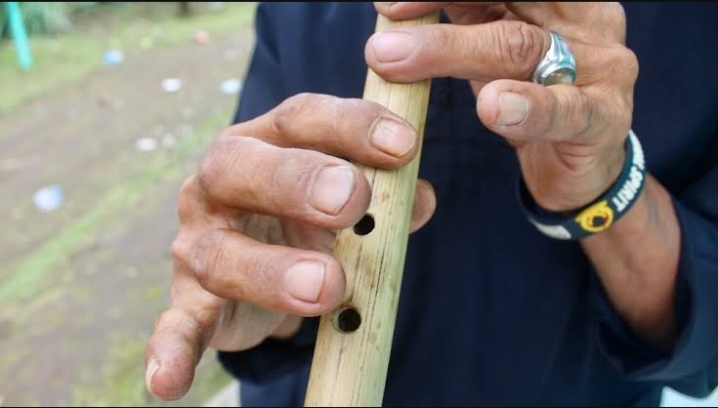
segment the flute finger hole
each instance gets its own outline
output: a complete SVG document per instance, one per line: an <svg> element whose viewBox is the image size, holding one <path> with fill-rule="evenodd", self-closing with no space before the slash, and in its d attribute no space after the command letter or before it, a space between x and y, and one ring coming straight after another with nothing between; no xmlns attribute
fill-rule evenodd
<svg viewBox="0 0 718 408"><path fill-rule="evenodd" d="M344 333L350 333L356 331L360 327L361 323L361 316L357 310L353 307L346 307L339 310L334 314L333 323L334 328L338 331Z"/></svg>
<svg viewBox="0 0 718 408"><path fill-rule="evenodd" d="M366 235L373 231L375 224L374 218L371 214L367 214L352 228L356 234L361 236Z"/></svg>

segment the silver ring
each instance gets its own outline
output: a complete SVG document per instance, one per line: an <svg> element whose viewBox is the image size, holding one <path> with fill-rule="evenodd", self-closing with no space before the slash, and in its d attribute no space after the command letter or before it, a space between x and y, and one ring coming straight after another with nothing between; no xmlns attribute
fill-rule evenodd
<svg viewBox="0 0 718 408"><path fill-rule="evenodd" d="M550 47L543 59L540 61L531 77L532 82L546 86L558 84L573 84L576 77L576 71L575 58L568 45L561 35L551 31L549 31L551 42Z"/></svg>

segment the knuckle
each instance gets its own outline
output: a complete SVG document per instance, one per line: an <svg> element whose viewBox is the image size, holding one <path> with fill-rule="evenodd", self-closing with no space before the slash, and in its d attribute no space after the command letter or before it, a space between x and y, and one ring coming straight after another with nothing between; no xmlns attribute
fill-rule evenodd
<svg viewBox="0 0 718 408"><path fill-rule="evenodd" d="M306 92L302 92L286 99L273 110L270 117L271 121L271 125L278 136L282 138L287 134L292 125L296 122L297 118L311 112L319 107L325 100L327 96Z"/></svg>
<svg viewBox="0 0 718 408"><path fill-rule="evenodd" d="M186 261L189 257L191 250L191 245L186 233L180 232L173 241L171 245L171 255L174 260L182 262Z"/></svg>
<svg viewBox="0 0 718 408"><path fill-rule="evenodd" d="M454 33L449 31L444 27L440 25L432 27L434 28L426 31L429 41L419 41L417 45L418 46L425 44L438 44L448 50L456 50L460 49L457 44L458 36L452 34ZM421 32L417 32L416 34L421 34Z"/></svg>
<svg viewBox="0 0 718 408"><path fill-rule="evenodd" d="M612 125L616 126L622 129L629 129L631 126L633 118L632 111L633 113L633 103L630 97L626 98L621 95L617 95L614 99L615 103L613 103L607 114L610 115Z"/></svg>
<svg viewBox="0 0 718 408"><path fill-rule="evenodd" d="M585 94L577 94L576 109L578 109L578 114L574 115L576 118L576 123L574 124L574 128L577 134L582 135L584 134L594 127L592 126L596 119L596 111L592 102Z"/></svg>
<svg viewBox="0 0 718 408"><path fill-rule="evenodd" d="M181 337L184 342L191 344L192 342L197 336L192 334L201 333L205 328L200 325L198 321L191 316L187 311L179 308L171 308L161 313L156 322L156 327L168 329Z"/></svg>
<svg viewBox="0 0 718 408"><path fill-rule="evenodd" d="M540 59L547 48L548 41L546 35L539 30L524 22L512 22L508 24L496 25L497 29L496 33L498 45L497 50L500 54L499 59L507 68L509 74L517 71L523 77L529 77L536 64Z"/></svg>
<svg viewBox="0 0 718 408"><path fill-rule="evenodd" d="M155 328L178 328L185 327L191 325L192 319L182 310L178 308L173 307L162 312L158 317L155 324Z"/></svg>
<svg viewBox="0 0 718 408"><path fill-rule="evenodd" d="M248 136L232 136L219 138L204 156L200 162L196 176L199 189L195 194L203 194L208 201L223 201L222 197L226 198L228 189L237 185L229 185L228 174L239 174L244 175L245 173L235 168L239 166L252 170L252 159L257 149L263 142ZM231 180L235 183L247 181Z"/></svg>
<svg viewBox="0 0 718 408"><path fill-rule="evenodd" d="M573 135L580 136L586 133L590 128L591 130L595 115L594 106L590 99L585 94L576 92L571 94L569 98L569 106L573 107L574 114L570 116L574 119L570 121L570 131Z"/></svg>
<svg viewBox="0 0 718 408"><path fill-rule="evenodd" d="M601 12L605 22L619 28L625 27L626 23L626 16L624 8L620 2L606 2L602 11Z"/></svg>
<svg viewBox="0 0 718 408"><path fill-rule="evenodd" d="M601 89L608 94L612 94L616 91L620 93L632 93L639 74L639 61L637 55L630 49L622 45L616 45L606 49L601 55L603 65L607 68L604 73L597 76L596 81L601 83Z"/></svg>
<svg viewBox="0 0 718 408"><path fill-rule="evenodd" d="M627 83L631 85L635 83L638 77L639 67L639 62L635 53L631 50L625 47L621 47L621 51L616 53L616 60L614 64L612 64L615 68L620 70L619 74L619 78L624 78Z"/></svg>
<svg viewBox="0 0 718 408"><path fill-rule="evenodd" d="M229 137L220 137L207 152L201 160L198 169L196 177L200 188L212 196L217 180L221 179L224 172L224 165L223 152L227 152L229 146L233 139Z"/></svg>
<svg viewBox="0 0 718 408"><path fill-rule="evenodd" d="M194 198L197 193L197 182L198 182L196 174L185 179L179 189L177 201L177 212L180 223L184 223L190 220L192 213Z"/></svg>
<svg viewBox="0 0 718 408"><path fill-rule="evenodd" d="M155 328L166 327L173 324L177 320L175 316L177 315L177 310L173 308L164 311L159 315L155 322Z"/></svg>
<svg viewBox="0 0 718 408"><path fill-rule="evenodd" d="M222 230L213 229L202 234L194 243L192 248L189 262L196 279L201 286L206 287L210 281L213 273L217 266L222 255L224 244L226 237Z"/></svg>

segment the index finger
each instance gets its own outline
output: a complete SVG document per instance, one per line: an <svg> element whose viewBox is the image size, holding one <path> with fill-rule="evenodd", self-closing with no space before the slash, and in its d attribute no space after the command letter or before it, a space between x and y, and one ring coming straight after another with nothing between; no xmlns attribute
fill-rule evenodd
<svg viewBox="0 0 718 408"><path fill-rule="evenodd" d="M625 43L625 15L620 2L374 2L375 8L381 14L393 20L402 20L420 17L434 11L450 7L480 8L502 4L522 20L540 27L558 32L565 36L569 36L588 42L602 41L606 43Z"/></svg>

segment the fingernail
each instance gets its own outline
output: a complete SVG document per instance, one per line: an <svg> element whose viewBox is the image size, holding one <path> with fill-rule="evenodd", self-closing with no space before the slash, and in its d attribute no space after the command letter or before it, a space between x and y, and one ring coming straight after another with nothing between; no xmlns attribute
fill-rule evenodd
<svg viewBox="0 0 718 408"><path fill-rule="evenodd" d="M518 124L525 120L528 114L529 108L529 103L527 98L523 95L511 92L502 92L499 96L499 106L500 112L496 122L499 125L505 126Z"/></svg>
<svg viewBox="0 0 718 408"><path fill-rule="evenodd" d="M412 36L405 32L383 32L375 35L372 43L374 50L376 59L380 62L387 63L400 61L408 57L416 45Z"/></svg>
<svg viewBox="0 0 718 408"><path fill-rule="evenodd" d="M148 363L146 371L146 386L149 392L154 395L154 391L152 389L152 380L154 375L160 367L156 360L153 358L151 358Z"/></svg>
<svg viewBox="0 0 718 408"><path fill-rule="evenodd" d="M337 215L348 201L351 195L354 190L356 181L354 171L347 167L339 166L324 167L316 176L310 188L310 195L309 202L316 209L329 215Z"/></svg>
<svg viewBox="0 0 718 408"><path fill-rule="evenodd" d="M370 137L370 140L373 146L386 153L396 157L401 157L411 151L416 141L416 135L413 129L406 125L390 119L382 118L375 126Z"/></svg>
<svg viewBox="0 0 718 408"><path fill-rule="evenodd" d="M287 270L284 279L285 290L293 297L301 301L314 303L318 300L323 286L325 273L325 268L323 263L311 261L299 261Z"/></svg>

